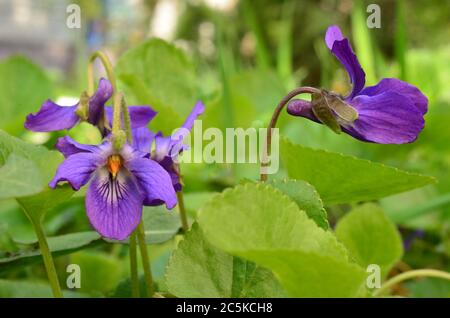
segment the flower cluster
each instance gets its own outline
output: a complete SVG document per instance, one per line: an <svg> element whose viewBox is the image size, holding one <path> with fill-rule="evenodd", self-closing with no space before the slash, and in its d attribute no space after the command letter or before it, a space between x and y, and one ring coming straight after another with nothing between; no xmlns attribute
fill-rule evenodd
<svg viewBox="0 0 450 318"><path fill-rule="evenodd" d="M124 144L119 150L113 146L111 131L113 112L111 106L104 106L113 94L113 87L107 79L101 79L96 92L90 98L84 93L76 105L66 107L58 105L50 100L46 101L38 112L27 116L25 127L31 131L46 132L73 128L79 121L86 121L98 128L105 140L99 145L85 145L78 143L67 136L58 139L56 147L66 159L61 163L48 186L55 188L59 182L68 182L75 191L88 183L85 202L87 215L93 227L103 236L111 239L122 240L128 237L141 222L143 205L153 206L165 204L168 209L172 209L177 203L176 191L182 190L175 158L184 150L183 139L189 132L195 119L204 112L204 106L201 102L197 103L181 129L170 136L165 137L160 133L155 134L146 127L157 113L149 106L128 106L131 122L133 142ZM153 153L151 147L155 145Z"/></svg>
<svg viewBox="0 0 450 318"><path fill-rule="evenodd" d="M338 60L343 64L347 71L353 86L351 92L345 97L323 90L312 96L313 100L309 102L299 99L294 99L288 104L287 111L291 115L304 117L316 122L324 124L331 128L338 133L342 131L360 140L370 142L385 144L397 144L413 142L424 127L424 117L428 107L428 98L421 93L419 89L403 81L393 78L383 78L376 86L365 87L365 74L347 38L343 36L338 26L330 26L327 31L325 37L325 43Z"/></svg>

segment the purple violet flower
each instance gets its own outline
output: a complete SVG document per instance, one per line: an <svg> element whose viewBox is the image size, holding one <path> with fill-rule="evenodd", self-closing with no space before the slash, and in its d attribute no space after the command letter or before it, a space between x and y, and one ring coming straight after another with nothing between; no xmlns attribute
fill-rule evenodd
<svg viewBox="0 0 450 318"><path fill-rule="evenodd" d="M199 100L195 105L180 129L176 130L171 136L165 136L159 131L154 137L151 133L145 133L141 130L141 139L140 143L145 139L145 148L149 143L149 138L155 139L155 148L152 154L151 158L160 164L168 172L171 177L175 191L179 192L182 188L180 180L179 172L176 164L178 155L182 152L187 149L187 146L183 144L183 140L190 132L194 124L194 121L204 112L205 108L204 104ZM137 133L134 133L134 138L138 138ZM147 137L142 138L143 134L147 134Z"/></svg>
<svg viewBox="0 0 450 318"><path fill-rule="evenodd" d="M72 106L60 106L50 100L46 100L42 105L40 110L35 114L28 114L24 125L26 129L37 132L48 132L66 129L70 129L76 125L81 119L78 112L84 105L82 100ZM105 103L110 99L113 93L113 89L111 84L106 78L101 78L96 93L86 100L88 112L86 120L91 124L97 126L101 131L103 136L107 135L109 129L105 125L105 114L109 126L111 128L113 108L109 106L105 107ZM130 106L129 111L133 128L145 127L156 114L154 110L148 106Z"/></svg>
<svg viewBox="0 0 450 318"><path fill-rule="evenodd" d="M164 203L169 210L178 203L169 173L155 161L149 158L149 154L138 150L127 144L119 151L115 151L108 138L100 145L85 145L77 143L67 136L59 139L56 146L66 159L60 164L54 177L48 185L54 189L59 182L66 181L71 185L74 190L78 190L90 181L86 194L85 204L88 217L95 230L105 237L117 240L122 240L128 237L139 224L142 214L142 206L146 203L155 205Z"/></svg>
<svg viewBox="0 0 450 318"><path fill-rule="evenodd" d="M291 115L304 117L319 123L324 123L338 133L342 131L360 140L370 142L385 144L399 144L413 142L424 127L424 115L427 111L428 103L427 97L423 95L419 89L403 81L393 78L384 78L377 85L364 88L365 84L365 74L355 54L352 49L348 39L343 36L338 26L330 26L326 32L325 41L327 46L335 56L346 68L353 86L349 95L345 97L322 90L320 96L313 96L312 102L296 99L292 100L288 105L287 110Z"/></svg>

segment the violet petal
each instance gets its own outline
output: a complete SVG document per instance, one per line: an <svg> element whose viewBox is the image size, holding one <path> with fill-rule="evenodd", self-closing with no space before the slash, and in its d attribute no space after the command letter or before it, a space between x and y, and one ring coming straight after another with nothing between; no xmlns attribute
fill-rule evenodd
<svg viewBox="0 0 450 318"><path fill-rule="evenodd" d="M365 74L347 38L344 38L340 30L337 26L332 26L328 28L325 37L325 41L327 45L338 60L343 64L347 71L350 78L350 80L353 85L352 91L347 98L352 98L358 94L363 88L365 84Z"/></svg>
<svg viewBox="0 0 450 318"><path fill-rule="evenodd" d="M46 100L42 105L40 110L36 113L27 115L26 120L24 126L28 130L36 132L48 132L60 130L69 129L76 125L79 119L75 112L78 105L70 106L62 106L58 105L50 100Z"/></svg>
<svg viewBox="0 0 450 318"><path fill-rule="evenodd" d="M63 181L67 181L71 185L73 189L77 191L84 185L88 182L96 168L103 160L101 156L97 154L91 153L77 153L66 158L59 166L54 177L50 182L49 185L51 188L55 188L58 183Z"/></svg>
<svg viewBox="0 0 450 318"><path fill-rule="evenodd" d="M424 121L422 113L419 111L411 100L400 94L392 91L388 91L381 94L372 96L360 95L355 98L349 103L358 111L359 115L358 119L353 123L352 127L343 127L344 131L358 139L373 142L384 144L399 144L413 142L424 127Z"/></svg>
<svg viewBox="0 0 450 318"><path fill-rule="evenodd" d="M96 173L86 193L86 202L85 202L87 214L91 224L99 234L107 238L118 240L124 240L131 234L138 225L142 216L142 203L143 199L141 190L135 178L130 174L122 169L115 179L110 178L109 171L105 168L101 168Z"/></svg>
<svg viewBox="0 0 450 318"><path fill-rule="evenodd" d="M126 163L126 168L135 176L144 192L145 196L144 201L144 205L151 205L165 203L167 208L170 209L174 207L177 203L177 199L175 191L172 185L171 179L167 171L156 162L150 159L140 158L136 158Z"/></svg>
<svg viewBox="0 0 450 318"><path fill-rule="evenodd" d="M427 113L428 107L428 98L416 87L406 82L393 78L384 78L376 85L364 88L358 95L364 95L371 96L378 95L382 93L387 91L391 91L396 92L410 99L419 111L423 114Z"/></svg>

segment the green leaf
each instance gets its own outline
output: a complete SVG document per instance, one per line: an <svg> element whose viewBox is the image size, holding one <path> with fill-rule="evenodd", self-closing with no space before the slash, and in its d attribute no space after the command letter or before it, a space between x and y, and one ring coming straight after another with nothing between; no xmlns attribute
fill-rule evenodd
<svg viewBox="0 0 450 318"><path fill-rule="evenodd" d="M0 174L2 177L0 180L0 199L22 196L38 193L42 189L43 179L39 169L34 162L13 153L7 158L7 159L4 165L0 169Z"/></svg>
<svg viewBox="0 0 450 318"><path fill-rule="evenodd" d="M16 134L23 130L23 123L27 114L38 110L41 104L52 95L52 85L49 79L41 68L33 63L29 59L19 56L14 56L0 62L0 104L2 108L2 115L0 118L0 129L4 129L10 133Z"/></svg>
<svg viewBox="0 0 450 318"><path fill-rule="evenodd" d="M348 297L355 296L360 293L365 275L364 271L358 266L349 262L345 248L337 241L333 233L324 230L316 225L303 211L298 208L297 204L281 192L266 184L247 183L225 191L211 200L200 210L199 223L205 235L212 244L233 255L247 259L272 270L283 286L293 297ZM341 284L335 284L338 278Z"/></svg>
<svg viewBox="0 0 450 318"><path fill-rule="evenodd" d="M162 243L169 240L176 235L181 227L180 216L176 209L174 210L168 210L163 206L159 206L155 207L144 207L143 217L145 233L146 240L147 244L155 244Z"/></svg>
<svg viewBox="0 0 450 318"><path fill-rule="evenodd" d="M364 284L366 275L363 269L355 264L345 261L322 255L316 252L305 252L298 250L281 250L253 251L246 252L246 256L261 265L271 269L284 287L292 297L324 298L347 297L360 297L364 295Z"/></svg>
<svg viewBox="0 0 450 318"><path fill-rule="evenodd" d="M60 204L68 200L73 196L74 192L71 187L67 184L59 186L55 189L48 188L38 194L25 197L18 198L16 199L19 204L22 208L27 216L34 222L37 222L42 220L46 213L57 207Z"/></svg>
<svg viewBox="0 0 450 318"><path fill-rule="evenodd" d="M42 282L38 282L13 280L0 279L0 298L52 298L53 296L52 291L50 285ZM86 297L86 295L73 291L67 291L63 291L64 298L71 298Z"/></svg>
<svg viewBox="0 0 450 318"><path fill-rule="evenodd" d="M291 198L298 206L301 210L305 211L309 218L311 218L320 227L326 230L329 228L326 209L325 211L322 201L317 192L311 185L304 181L300 180L273 180L268 183Z"/></svg>
<svg viewBox="0 0 450 318"><path fill-rule="evenodd" d="M50 250L54 257L73 252L80 249L92 246L96 243L100 243L100 236L97 232L89 231L87 232L83 232L67 234L59 236L51 237L47 238ZM25 248L5 255L0 258L0 272L3 272L12 268L15 268L36 262L41 262L42 260L41 253L37 242L33 242L25 245Z"/></svg>
<svg viewBox="0 0 450 318"><path fill-rule="evenodd" d="M44 147L31 144L9 135L0 129L0 170L3 176L5 173L9 178L0 178L0 198L20 197L38 193L48 188L48 183L53 176L59 163L62 161L62 155L55 151L50 151ZM29 185L24 184L25 180Z"/></svg>
<svg viewBox="0 0 450 318"><path fill-rule="evenodd" d="M336 229L336 235L341 242L345 245L350 253L361 266L365 268L370 264L378 264L381 268L382 276L385 277L394 264L400 260L403 253L402 240L395 226L386 216L381 208L374 204L366 204L356 208L344 216L338 223Z"/></svg>
<svg viewBox="0 0 450 318"><path fill-rule="evenodd" d="M81 285L79 290L83 292L93 293L95 295L99 293L105 294L114 290L117 285L123 277L124 271L124 264L128 265L128 263L124 263L122 262L112 255L107 254L99 251L81 251L70 255L70 262L79 265L81 269L81 278L80 276Z"/></svg>
<svg viewBox="0 0 450 318"><path fill-rule="evenodd" d="M131 74L123 74L119 77L121 82L125 86L124 89L127 93L126 96L133 96L137 104L148 104L158 111L158 115L151 123L152 130L157 131L161 131L166 135L171 133L173 129L181 126L183 122L182 115L178 112L170 105L165 103L164 101L158 100L150 93L150 90L143 81L138 78L137 75Z"/></svg>
<svg viewBox="0 0 450 318"><path fill-rule="evenodd" d="M178 297L211 297L215 298L228 297L280 297L284 296L284 291L276 280L271 272L256 266L251 263L232 256L218 249L206 241L204 236L197 223L194 223L191 230L187 233L183 241L180 242L178 247L173 254L166 271L166 283L170 293Z"/></svg>
<svg viewBox="0 0 450 318"><path fill-rule="evenodd" d="M412 281L406 282L406 286L410 292L409 297L418 298L450 298L450 281L437 278L427 278L417 281Z"/></svg>
<svg viewBox="0 0 450 318"><path fill-rule="evenodd" d="M206 202L217 193L215 192L208 192L204 191L206 192L202 192L184 193L184 195L185 203L188 214L194 218L198 217L197 216L197 212L205 202Z"/></svg>
<svg viewBox="0 0 450 318"><path fill-rule="evenodd" d="M183 51L168 43L160 39L151 39L132 49L125 53L119 60L115 69L117 75L125 91L136 98L133 102L148 104L155 108L160 114L152 122L152 126L162 130L166 133L171 132L172 129L179 127L181 123L178 120L185 118L195 104L197 97L197 85L195 71L193 64L188 59ZM171 114L175 114L176 117L163 117L162 113ZM163 122L170 125L164 127ZM170 118L170 122L166 121Z"/></svg>
<svg viewBox="0 0 450 318"><path fill-rule="evenodd" d="M425 186L436 182L434 178L404 171L378 163L373 162L323 150L318 150L294 144L284 138L280 140L280 156L290 178L304 180L316 188L325 204L333 204L375 200L387 196Z"/></svg>

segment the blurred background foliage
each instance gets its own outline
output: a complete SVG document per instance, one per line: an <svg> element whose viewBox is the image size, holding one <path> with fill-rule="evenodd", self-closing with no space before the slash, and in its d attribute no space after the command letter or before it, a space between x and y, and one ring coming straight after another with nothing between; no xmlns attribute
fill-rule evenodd
<svg viewBox="0 0 450 318"><path fill-rule="evenodd" d="M372 85L384 77L398 77L419 87L429 97L429 111L426 116L426 128L415 143L404 145L382 145L362 143L347 136L337 135L319 125L283 114L280 123L281 133L296 143L348 154L436 177L438 184L380 200L380 205L401 230L406 250L403 261L396 269L433 267L450 270L450 127L450 43L450 2L437 0L380 0L375 3L381 7L381 28L367 29L367 5L374 1L340 0L136 0L60 1L2 0L0 6L0 128L27 141L53 148L56 138L65 133L29 133L22 128L25 114L36 111L47 98L69 105L75 103L86 86L86 63L90 52L102 49L113 59L120 82L129 103L150 104L160 113L150 127L167 133L180 124L198 98L205 101L207 110L203 117L203 127L263 127L267 123L276 104L290 89L302 85L322 87L345 93L349 88L346 72L329 52L323 40L326 27L337 23L349 38L367 75L367 84ZM98 244L88 249L55 259L65 281L65 265L72 262L93 270L83 272L95 274L80 292L95 296L128 294L126 249L114 245ZM194 218L196 210L212 193L239 182L242 178L258 178L257 167L249 165L224 165L187 164L182 167L188 207ZM45 226L48 234L53 235L89 230L81 196L76 196L47 215ZM35 239L30 224L14 200L2 200L0 204L0 247L12 241L27 244ZM15 279L46 277L39 263L0 270L0 296L16 295L22 287L8 282ZM430 279L405 284L399 295L424 296L450 296L450 284ZM164 268L174 244L172 240L150 248L157 279L162 289ZM68 133L79 142L99 142L99 136L91 126L82 124ZM77 3L81 9L81 29L68 29L66 23L68 3ZM331 225L352 207L345 205L327 206ZM144 65L120 58L128 49L136 47L134 61L145 60ZM104 279L98 280L96 268L100 268ZM166 42L146 40L160 37ZM37 294L40 282L34 282ZM123 71L134 69L133 75ZM146 85L136 86L137 80ZM103 71L98 64L97 74Z"/></svg>

